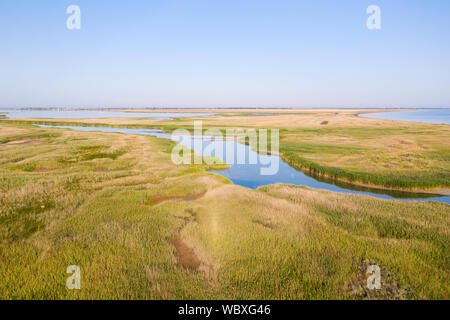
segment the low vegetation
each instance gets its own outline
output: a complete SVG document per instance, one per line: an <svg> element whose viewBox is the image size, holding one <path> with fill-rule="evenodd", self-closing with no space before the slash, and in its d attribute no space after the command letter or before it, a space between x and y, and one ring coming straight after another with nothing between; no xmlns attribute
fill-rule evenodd
<svg viewBox="0 0 450 320"><path fill-rule="evenodd" d="M365 299L363 294L353 292L352 286L361 276L361 261L372 260L391 273L404 292L401 297L412 299L450 299L449 272L450 206L442 203L392 201L284 185L275 185L252 190L233 185L221 176L206 172L211 169L221 169L223 165L213 167L204 165L175 166L170 160L171 141L145 136L40 128L26 124L2 122L0 128L0 217L0 299L9 299L342 299ZM66 268L71 265L80 266L82 275L81 290L67 290L66 285ZM365 150L364 144L350 147L338 146L331 151L337 154L343 152L357 155ZM301 154L324 152L305 142Z"/></svg>
<svg viewBox="0 0 450 320"><path fill-rule="evenodd" d="M291 165L309 174L355 184L396 190L417 191L430 191L450 195L450 126L369 119L356 116L362 110L321 110L296 112L279 110L270 116L251 116L254 111L244 111L239 113L232 109L230 113L222 113L220 117L196 119L202 120L204 130L211 128L223 129L228 128L273 128L280 129L280 152L282 159ZM59 121L55 120L33 120L33 123L63 125L103 126L162 129L168 132L181 128L193 130L193 119L179 119L171 120L139 119L104 119ZM26 124L31 122L24 120L0 120L0 123L8 123Z"/></svg>

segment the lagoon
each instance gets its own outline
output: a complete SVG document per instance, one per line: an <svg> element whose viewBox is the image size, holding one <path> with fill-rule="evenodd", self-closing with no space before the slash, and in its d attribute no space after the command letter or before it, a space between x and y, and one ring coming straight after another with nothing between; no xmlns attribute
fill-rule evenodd
<svg viewBox="0 0 450 320"><path fill-rule="evenodd" d="M387 120L418 122L437 124L450 124L450 109L431 109L429 110L401 111L387 112L373 113L363 114L359 114L359 116L367 118Z"/></svg>

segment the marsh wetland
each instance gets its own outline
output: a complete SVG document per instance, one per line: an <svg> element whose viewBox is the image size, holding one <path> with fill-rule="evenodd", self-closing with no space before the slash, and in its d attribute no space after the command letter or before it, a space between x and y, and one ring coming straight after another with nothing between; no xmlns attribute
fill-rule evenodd
<svg viewBox="0 0 450 320"><path fill-rule="evenodd" d="M446 299L450 298L449 275L450 207L447 200L450 187L450 129L448 125L400 122L358 117L362 110L263 110L267 115L249 116L254 110L196 110L190 117L140 118L0 119L0 297L4 299L353 299L375 298L396 299ZM268 180L257 175L255 167L228 166L225 162L176 165L171 160L171 151L176 144L168 134L176 129L193 130L193 120L202 120L204 128L276 128L280 130L279 155L266 155L280 158L280 175ZM390 289L373 295L358 289L362 269L368 262L380 265ZM82 269L82 290L70 291L66 288L66 267L77 264ZM407 195L429 201L399 201ZM246 152L259 152L246 146ZM201 113L215 116L201 117Z"/></svg>

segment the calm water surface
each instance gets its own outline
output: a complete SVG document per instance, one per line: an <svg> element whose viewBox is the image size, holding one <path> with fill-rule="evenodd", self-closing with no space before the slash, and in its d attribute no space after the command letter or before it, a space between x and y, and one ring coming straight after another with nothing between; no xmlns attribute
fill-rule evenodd
<svg viewBox="0 0 450 320"><path fill-rule="evenodd" d="M419 122L429 123L436 124L450 124L450 109L434 109L430 110L403 111L395 112L385 112L365 114L360 114L361 117L377 119L402 121Z"/></svg>
<svg viewBox="0 0 450 320"><path fill-rule="evenodd" d="M262 186L279 183L307 186L312 188L328 190L336 192L367 195L379 198L390 199L428 201L432 200L450 204L450 196L444 196L422 193L415 193L367 188L354 186L349 184L339 183L332 181L322 180L311 177L291 167L277 156L271 155L258 155L259 160L257 164L232 164L229 169L220 171L210 171L228 178L235 184L254 189ZM41 125L41 127L51 127L84 131L119 132L117 133L148 135L155 136L159 138L171 139L189 148L193 149L196 153L200 154L206 147L214 142L207 139L201 139L193 137L186 139L186 136L173 136L160 130L99 127L63 126L45 126ZM241 144L235 141L223 141L223 146L235 150L245 151L246 160L253 156L257 155L249 146ZM262 167L268 167L270 162L277 159L279 166L278 174L272 175L261 175L260 171ZM222 161L227 162L224 156L217 155ZM236 159L233 161L227 163L237 163Z"/></svg>

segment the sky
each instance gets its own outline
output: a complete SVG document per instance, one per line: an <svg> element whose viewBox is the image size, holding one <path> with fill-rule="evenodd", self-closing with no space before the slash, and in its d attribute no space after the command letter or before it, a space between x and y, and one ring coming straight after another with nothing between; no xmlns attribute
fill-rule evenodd
<svg viewBox="0 0 450 320"><path fill-rule="evenodd" d="M450 107L450 0L344 0L276 0L158 0L69 0L0 0L0 106L5 107L222 107ZM81 30L68 30L66 8L76 4L81 10ZM365 24L370 15L365 12L370 5L378 5L381 11L381 30L369 30Z"/></svg>

